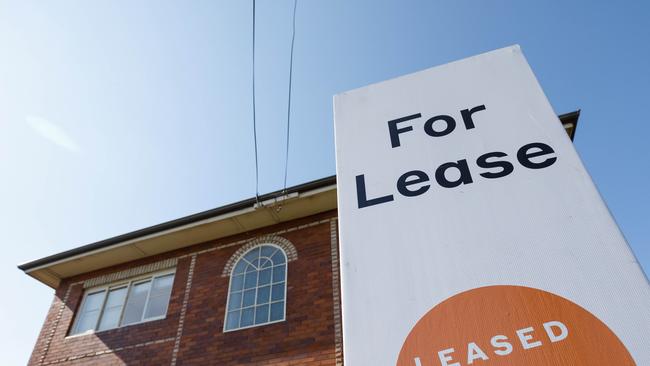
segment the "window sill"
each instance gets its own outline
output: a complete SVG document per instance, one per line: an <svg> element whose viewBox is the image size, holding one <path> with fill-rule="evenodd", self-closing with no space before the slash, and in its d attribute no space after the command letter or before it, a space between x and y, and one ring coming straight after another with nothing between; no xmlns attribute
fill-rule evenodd
<svg viewBox="0 0 650 366"><path fill-rule="evenodd" d="M270 322L242 327L231 329L223 329L223 333L227 333L234 332L242 330L260 327L279 323L284 322L287 320L285 319L280 319L282 320L278 320Z"/></svg>
<svg viewBox="0 0 650 366"><path fill-rule="evenodd" d="M108 329L100 330L93 330L82 333L71 335L65 336L64 340L72 339L81 337L93 335L97 335L103 333L117 330L140 325L166 319L166 315L157 317L144 320L140 322L130 324Z"/></svg>

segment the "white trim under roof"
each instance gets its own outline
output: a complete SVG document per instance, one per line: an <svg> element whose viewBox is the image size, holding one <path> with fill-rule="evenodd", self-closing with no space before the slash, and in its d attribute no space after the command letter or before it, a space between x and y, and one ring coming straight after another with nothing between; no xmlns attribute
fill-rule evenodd
<svg viewBox="0 0 650 366"><path fill-rule="evenodd" d="M219 239L276 224L305 217L337 209L336 184L329 182L329 184L300 192L289 192L285 195L268 198L259 202L254 201L245 207L222 213L208 218L190 222L179 226L147 234L68 256L24 269L26 273L52 288L56 288L62 279L152 256L213 240Z"/></svg>

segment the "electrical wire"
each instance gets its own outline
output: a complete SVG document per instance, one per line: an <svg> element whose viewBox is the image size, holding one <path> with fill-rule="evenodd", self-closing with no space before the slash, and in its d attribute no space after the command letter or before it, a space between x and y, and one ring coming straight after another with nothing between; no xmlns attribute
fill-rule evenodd
<svg viewBox="0 0 650 366"><path fill-rule="evenodd" d="M292 88L293 60L295 40L296 28L296 22L297 0L294 0L293 14L292 25L292 32L290 54L288 89L287 116L286 140L285 163L283 193L286 193L287 183L289 153L290 131L291 104Z"/></svg>
<svg viewBox="0 0 650 366"><path fill-rule="evenodd" d="M252 0L252 105L253 127L253 131L255 158L255 181L256 201L259 205L259 166L256 121L256 104L255 71L255 63L256 15L256 0ZM287 188L288 166L289 157L290 137L291 106L292 90L293 59L295 42L296 24L297 0L294 0L292 23L292 32L290 52L288 87L287 116L286 141L284 178L283 189L284 194Z"/></svg>
<svg viewBox="0 0 650 366"><path fill-rule="evenodd" d="M253 127L254 146L255 152L255 161L256 201L259 205L259 175L258 152L257 142L256 125L256 113L255 90L255 29L256 1L252 0L252 105Z"/></svg>

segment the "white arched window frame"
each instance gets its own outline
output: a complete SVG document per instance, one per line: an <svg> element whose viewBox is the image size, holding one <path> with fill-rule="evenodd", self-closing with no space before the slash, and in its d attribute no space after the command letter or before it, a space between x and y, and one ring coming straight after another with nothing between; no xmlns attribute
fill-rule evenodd
<svg viewBox="0 0 650 366"><path fill-rule="evenodd" d="M272 243L262 243L250 249L238 258L230 273L230 278L224 325L224 332L233 331L285 321L286 317L287 273L287 255L282 247Z"/></svg>

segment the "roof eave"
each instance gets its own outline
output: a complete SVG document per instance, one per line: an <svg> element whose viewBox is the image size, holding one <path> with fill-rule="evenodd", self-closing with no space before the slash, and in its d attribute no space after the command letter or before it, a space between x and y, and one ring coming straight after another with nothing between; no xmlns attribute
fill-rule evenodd
<svg viewBox="0 0 650 366"><path fill-rule="evenodd" d="M253 230L263 227L336 209L336 176L331 176L282 190L270 193L181 218L86 245L21 264L17 267L29 275L51 287L56 288L61 279L86 272L162 253L196 244ZM120 258L112 258L108 252L113 252ZM69 270L77 264L78 271ZM282 210L277 211L278 205L282 205Z"/></svg>

